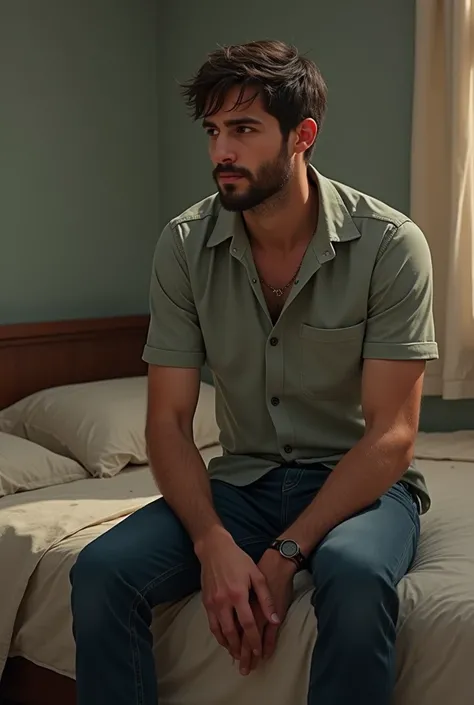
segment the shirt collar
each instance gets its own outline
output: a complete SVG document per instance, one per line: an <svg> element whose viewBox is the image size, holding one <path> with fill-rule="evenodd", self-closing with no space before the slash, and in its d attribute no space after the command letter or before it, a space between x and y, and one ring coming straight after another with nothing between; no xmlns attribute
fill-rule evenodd
<svg viewBox="0 0 474 705"><path fill-rule="evenodd" d="M334 183L317 171L313 165L308 164L308 176L316 184L319 194L319 209L318 224L313 239L313 248L318 253L326 250L330 243L351 241L360 237L360 233L354 222L348 207L343 200ZM207 247L212 248L231 238L230 248L233 255L240 259L249 245L241 213L227 211L221 207L214 230L208 240Z"/></svg>

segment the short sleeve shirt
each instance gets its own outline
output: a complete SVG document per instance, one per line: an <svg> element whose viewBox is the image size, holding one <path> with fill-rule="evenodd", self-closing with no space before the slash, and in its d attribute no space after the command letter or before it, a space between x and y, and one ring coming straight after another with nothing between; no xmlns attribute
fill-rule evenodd
<svg viewBox="0 0 474 705"><path fill-rule="evenodd" d="M363 436L365 425L360 401L363 359L429 360L438 358L432 311L432 265L429 247L421 230L406 216L375 199L329 179L309 166L308 175L318 188L320 205L318 224L278 321L271 322L241 214L223 210L217 194L205 199L171 221L162 232L155 251L150 294L151 320L143 359L151 365L199 368L207 363L213 375L216 392L216 413L223 455L210 461L210 475L238 485L249 484L276 466L287 463L335 465ZM431 503L422 473L412 464L403 478L419 495L424 512Z"/></svg>

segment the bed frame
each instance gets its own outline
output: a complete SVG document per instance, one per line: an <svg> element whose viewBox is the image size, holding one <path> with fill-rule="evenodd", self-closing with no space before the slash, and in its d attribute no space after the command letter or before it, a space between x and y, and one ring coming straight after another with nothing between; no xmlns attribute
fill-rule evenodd
<svg viewBox="0 0 474 705"><path fill-rule="evenodd" d="M147 366L141 359L148 326L148 316L134 316L9 325L0 326L0 409L6 407L24 397L45 388L70 384L146 374ZM36 665L18 656L8 660L0 685L0 705L76 705L75 684L73 680Z"/></svg>

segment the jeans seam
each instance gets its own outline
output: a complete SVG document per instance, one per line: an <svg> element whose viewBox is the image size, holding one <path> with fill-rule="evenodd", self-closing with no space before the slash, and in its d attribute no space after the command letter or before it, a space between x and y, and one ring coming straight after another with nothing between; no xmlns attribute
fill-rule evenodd
<svg viewBox="0 0 474 705"><path fill-rule="evenodd" d="M130 612L129 623L130 645L132 656L133 669L135 678L136 705L143 705L143 679L139 656L139 650L137 642L137 634L132 622L132 617L133 611L132 608Z"/></svg>
<svg viewBox="0 0 474 705"><path fill-rule="evenodd" d="M133 601L130 609L129 622L129 631L131 636L133 665L135 674L136 692L136 705L143 705L143 682L139 656L138 639L136 630L133 624L133 619L136 615L137 606L141 601L145 601L147 594L155 587L166 580L166 579L175 575L187 567L185 563L182 563L169 569L146 584L142 590L138 590Z"/></svg>
<svg viewBox="0 0 474 705"><path fill-rule="evenodd" d="M155 583L158 584L166 579L170 574L174 574L182 569L183 564L179 564L151 581L144 588L143 593L138 590L132 603L129 615L129 630L131 642L133 665L135 677L136 693L136 705L143 705L143 681L140 661L139 656L139 652L137 632L132 619L136 616L136 606L145 598L144 596L148 590L146 589L152 589Z"/></svg>
<svg viewBox="0 0 474 705"><path fill-rule="evenodd" d="M286 526L288 522L288 518L290 497L290 492L297 487L300 483L304 473L304 468L299 468L295 478L291 484L292 485L287 485L287 478L294 468L287 468L283 481L282 486L281 518L280 518L281 526Z"/></svg>
<svg viewBox="0 0 474 705"><path fill-rule="evenodd" d="M298 473L295 478L291 485L286 485L286 480L287 476L293 468L288 468L285 475L283 482L282 489L283 494L286 494L291 491L298 486L301 481L304 473L304 468L299 468Z"/></svg>
<svg viewBox="0 0 474 705"><path fill-rule="evenodd" d="M286 526L286 517L288 513L288 495L286 494L282 491L281 500L281 511L280 522L281 526Z"/></svg>
<svg viewBox="0 0 474 705"><path fill-rule="evenodd" d="M178 573L191 567L190 564L182 563L169 569L146 584L141 590L137 590L130 609L129 620L130 643L135 677L136 693L136 705L143 705L143 681L141 668L140 664L137 632L133 623L133 619L136 615L137 606L141 601L145 601L147 594L158 585ZM238 542L239 547L243 547L257 543L268 542L268 537L262 535L260 536L249 536Z"/></svg>
<svg viewBox="0 0 474 705"><path fill-rule="evenodd" d="M422 508L421 501L419 495L415 492L413 487L406 482L402 481L399 483L409 495L412 502L416 510L418 517L422 512Z"/></svg>
<svg viewBox="0 0 474 705"><path fill-rule="evenodd" d="M264 542L268 542L269 540L268 536L266 536L262 534L263 535L257 536L253 535L245 538L236 542L239 547L242 547L257 543Z"/></svg>
<svg viewBox="0 0 474 705"><path fill-rule="evenodd" d="M400 555L394 571L393 579L396 580L399 574L400 568L402 564L406 559L410 549L414 534L418 531L413 520L412 524L412 528L409 535L407 540L403 551Z"/></svg>

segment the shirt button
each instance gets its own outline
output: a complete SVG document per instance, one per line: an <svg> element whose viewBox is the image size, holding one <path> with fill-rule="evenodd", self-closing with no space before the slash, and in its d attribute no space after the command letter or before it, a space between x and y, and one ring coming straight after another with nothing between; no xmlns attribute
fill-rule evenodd
<svg viewBox="0 0 474 705"><path fill-rule="evenodd" d="M291 454L293 451L292 446L288 445L285 445L284 448L284 452L287 454Z"/></svg>
<svg viewBox="0 0 474 705"><path fill-rule="evenodd" d="M280 399L277 397L272 397L271 400L271 404L274 406L278 406L280 402Z"/></svg>
<svg viewBox="0 0 474 705"><path fill-rule="evenodd" d="M276 346L278 343L278 338L274 337L273 336L270 340L270 345L272 346Z"/></svg>

